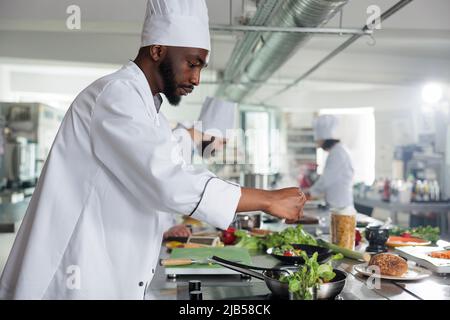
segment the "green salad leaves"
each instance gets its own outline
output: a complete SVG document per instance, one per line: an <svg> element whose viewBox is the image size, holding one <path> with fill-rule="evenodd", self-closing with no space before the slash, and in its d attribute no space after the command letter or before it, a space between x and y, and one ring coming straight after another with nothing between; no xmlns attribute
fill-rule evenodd
<svg viewBox="0 0 450 320"><path fill-rule="evenodd" d="M297 244L317 245L317 242L312 235L303 230L302 224L295 227L289 227L282 231L273 233L266 236L265 237L251 236L245 231L241 230L236 230L235 235L238 239L236 246L240 247L244 247L252 250L261 250L267 248L276 247L280 247L284 245Z"/></svg>
<svg viewBox="0 0 450 320"><path fill-rule="evenodd" d="M263 238L249 235L245 230L236 230L234 234L238 239L238 242L234 245L237 247L242 247L246 248L250 250L258 250L263 249Z"/></svg>
<svg viewBox="0 0 450 320"><path fill-rule="evenodd" d="M283 245L292 244L300 244L313 245L317 245L317 242L312 235L308 233L303 229L302 225L298 225L295 227L289 227L278 233L274 233L267 236L264 243L267 248L275 247L279 247Z"/></svg>

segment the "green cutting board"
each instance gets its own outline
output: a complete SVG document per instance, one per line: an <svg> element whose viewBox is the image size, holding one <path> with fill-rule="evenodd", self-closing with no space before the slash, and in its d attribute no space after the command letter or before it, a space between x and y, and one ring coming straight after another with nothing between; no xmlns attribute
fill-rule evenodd
<svg viewBox="0 0 450 320"><path fill-rule="evenodd" d="M207 259L213 256L217 256L228 260L239 261L243 264L251 265L252 261L247 248L234 247L230 246L228 247L218 247L196 248L177 248L173 249L169 258ZM229 269L216 264L190 264L192 265L178 266L166 266L166 274L188 274L190 273L194 274L209 273L209 271L217 271L222 270L227 272L219 272L223 274L234 274L235 272Z"/></svg>

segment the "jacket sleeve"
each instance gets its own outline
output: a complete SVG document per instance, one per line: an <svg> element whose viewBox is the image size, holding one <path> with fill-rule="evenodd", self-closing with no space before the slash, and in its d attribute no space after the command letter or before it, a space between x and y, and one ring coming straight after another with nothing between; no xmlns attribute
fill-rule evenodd
<svg viewBox="0 0 450 320"><path fill-rule="evenodd" d="M171 133L169 128L163 128L157 125L155 112L151 112L149 108L156 108L153 104L147 106L132 83L121 80L117 80L107 86L97 98L96 104L92 115L90 132L92 147L95 156L125 190L132 199L145 208L158 211L182 214L189 214L195 218L206 222L218 228L226 229L233 220L241 194L240 186L231 183L220 179L206 169L196 169L185 165L178 151L176 142Z"/></svg>

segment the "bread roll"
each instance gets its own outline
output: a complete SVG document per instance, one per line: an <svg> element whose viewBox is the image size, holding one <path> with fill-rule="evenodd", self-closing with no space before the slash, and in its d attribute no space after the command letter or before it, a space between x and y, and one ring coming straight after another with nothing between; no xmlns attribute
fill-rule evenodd
<svg viewBox="0 0 450 320"><path fill-rule="evenodd" d="M401 276L405 274L408 270L408 266L406 260L396 255L388 253L381 253L375 255L371 258L369 262L369 266L374 265L379 267L382 275L393 276Z"/></svg>

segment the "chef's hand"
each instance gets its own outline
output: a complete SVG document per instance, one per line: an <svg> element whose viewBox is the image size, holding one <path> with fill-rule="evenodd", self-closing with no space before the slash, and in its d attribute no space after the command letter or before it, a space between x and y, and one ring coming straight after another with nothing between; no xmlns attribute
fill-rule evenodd
<svg viewBox="0 0 450 320"><path fill-rule="evenodd" d="M178 225L176 225L172 227L164 233L163 237L166 239L169 237L187 237L191 236L191 231L189 228L182 224Z"/></svg>
<svg viewBox="0 0 450 320"><path fill-rule="evenodd" d="M294 223L300 219L303 215L303 208L306 201L306 197L303 192L298 189L300 188L285 188L283 189L270 191L272 195L269 207L264 211L274 216L279 218L286 219L286 223Z"/></svg>
<svg viewBox="0 0 450 320"><path fill-rule="evenodd" d="M303 215L303 207L307 197L300 191L298 187L287 188L270 191L258 189L254 189L242 187L241 190L241 197L238 204L237 212L257 211L260 210L279 218L285 219L289 222L294 221L298 221Z"/></svg>

